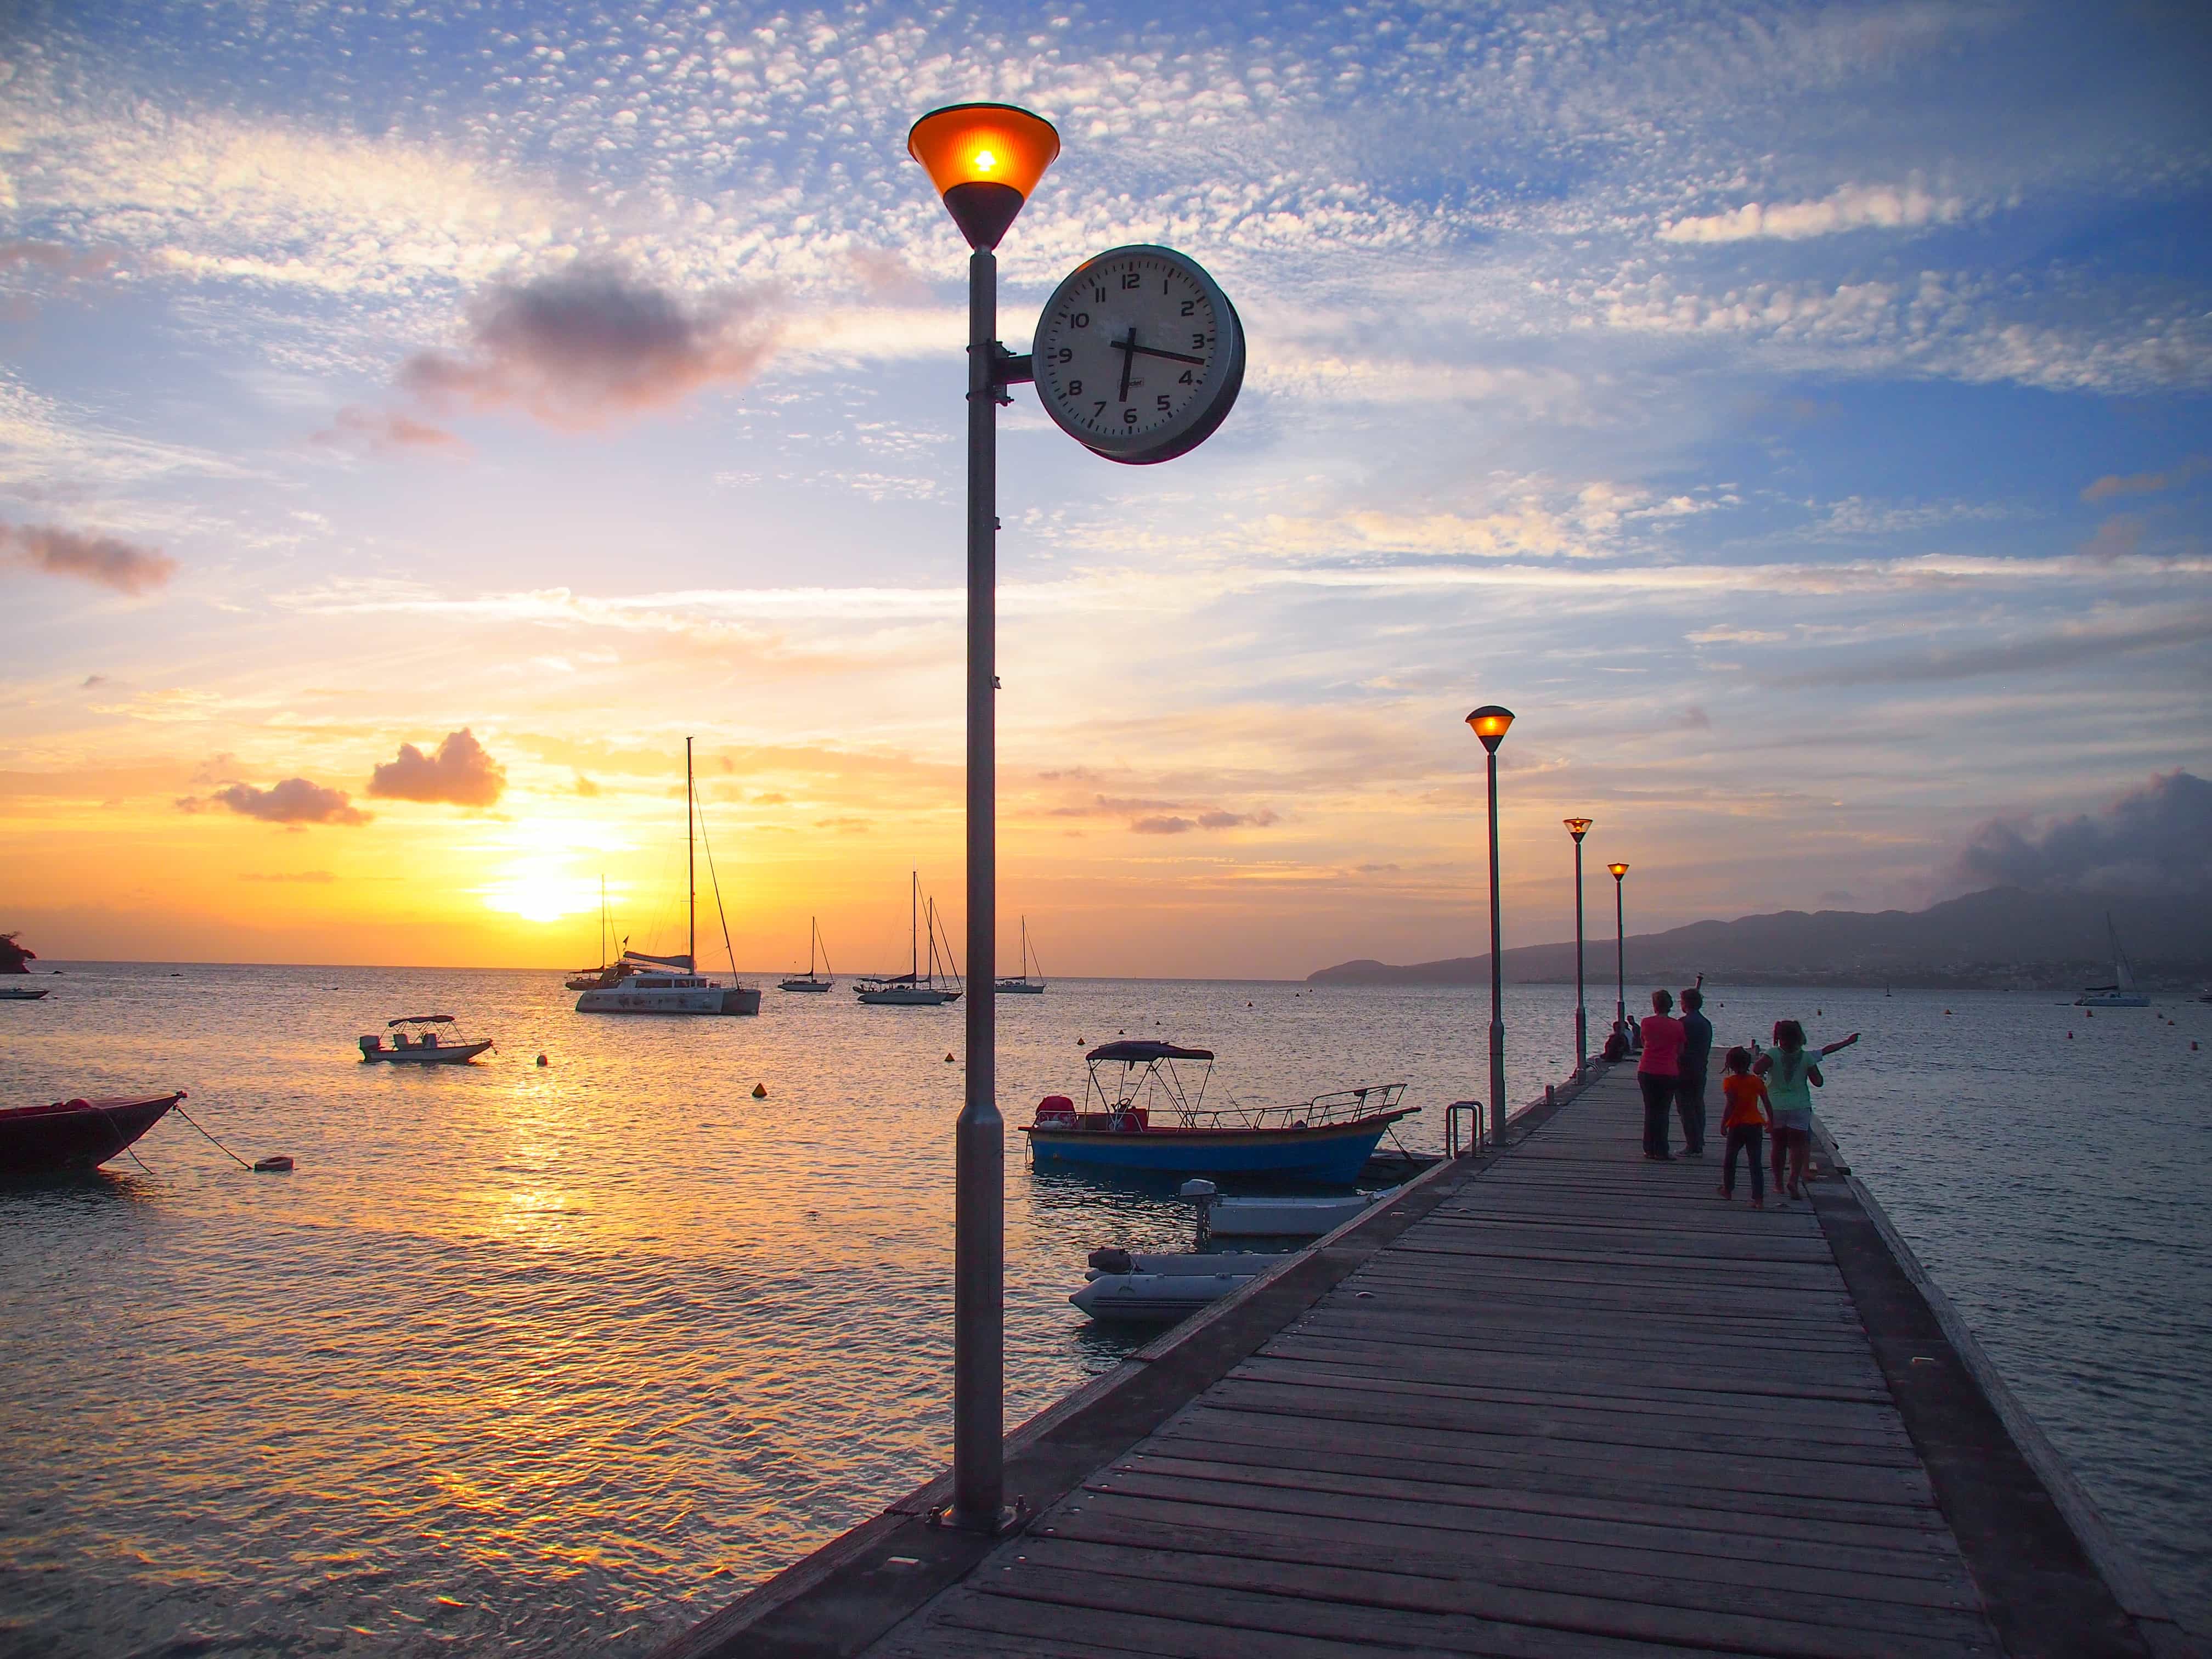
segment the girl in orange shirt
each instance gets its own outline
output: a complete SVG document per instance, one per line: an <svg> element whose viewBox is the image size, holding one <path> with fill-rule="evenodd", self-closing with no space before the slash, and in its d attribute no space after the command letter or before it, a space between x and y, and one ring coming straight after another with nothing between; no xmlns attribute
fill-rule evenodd
<svg viewBox="0 0 2212 1659"><path fill-rule="evenodd" d="M1771 1117L1765 1080L1751 1073L1753 1058L1748 1049L1736 1045L1725 1054L1723 1086L1725 1110L1722 1126L1726 1136L1723 1182L1718 1190L1723 1199L1733 1199L1738 1151L1748 1152L1753 1208L1764 1209L1763 1133Z"/></svg>

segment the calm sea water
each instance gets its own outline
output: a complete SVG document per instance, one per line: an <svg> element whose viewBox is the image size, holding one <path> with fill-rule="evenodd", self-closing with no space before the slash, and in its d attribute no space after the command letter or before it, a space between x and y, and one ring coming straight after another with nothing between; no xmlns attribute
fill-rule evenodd
<svg viewBox="0 0 2212 1659"><path fill-rule="evenodd" d="M194 1115L246 1157L291 1153L293 1175L250 1176L173 1116L107 1175L67 1186L0 1191L0 1653L54 1656L640 1652L941 1468L948 1449L951 1129L960 1097L960 1015L769 993L759 1020L628 1020L575 1016L553 975L438 971L81 965L41 1004L0 1005L0 1102L183 1085ZM2202 1195L2212 1183L2212 1006L2083 1017L2031 997L1711 989L1723 1041L1798 1013L1820 1036L1868 1032L1822 1103L1845 1149L2113 1522L2198 1624L2210 1624L2212 1253ZM1200 982L1058 981L1044 998L1002 1000L1000 1070L1009 1122L1081 1079L1081 1048L1123 1034L1168 1036L1219 1050L1217 1088L1279 1101L1364 1080L1409 1083L1417 1150L1441 1143L1443 1104L1480 1086L1487 1009L1470 994ZM1188 1212L1167 1194L1032 1173L1011 1135L1006 1188L1010 1424L1119 1361L1133 1343L1091 1327L1065 1301L1095 1244L1182 1247ZM480 1066L426 1073L359 1064L352 1039L393 1014L449 1010L501 1045ZM1565 1069L1571 992L1533 986L1509 993L1513 1094L1525 1099Z"/></svg>

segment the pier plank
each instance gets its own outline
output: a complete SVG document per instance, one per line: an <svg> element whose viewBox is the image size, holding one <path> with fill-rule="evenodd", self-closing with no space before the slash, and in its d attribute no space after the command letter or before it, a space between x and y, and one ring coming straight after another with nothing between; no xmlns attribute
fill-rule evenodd
<svg viewBox="0 0 2212 1659"><path fill-rule="evenodd" d="M872 1644L817 1648L803 1619L788 1642L744 1652L910 1659L1351 1659L1369 1655L1540 1659L1652 1659L1721 1653L1803 1659L1964 1659L2143 1653L2081 1583L2027 1579L2005 1561L1991 1500L1970 1492L1990 1522L1957 1531L1964 1442L1929 1446L1929 1417L1900 1408L1936 1376L1910 1362L1933 1341L1887 1303L1870 1306L1866 1249L1842 1247L1826 1203L1756 1211L1718 1197L1719 1158L1652 1164L1639 1158L1641 1113L1632 1074L1615 1069L1557 1109L1537 1109L1504 1155L1438 1170L1364 1245L1314 1251L1313 1287L1235 1339L1193 1322L1210 1356L1188 1390L1066 1472L1028 1527L945 1577L932 1598L878 1625ZM1124 1371L1157 1379L1172 1341Z"/></svg>
<svg viewBox="0 0 2212 1659"><path fill-rule="evenodd" d="M1818 1218L1808 1206L1758 1212L1719 1200L1717 1158L1653 1166L1640 1160L1632 1078L1613 1077L1477 1178L1466 1182L1127 1453L1112 1461L880 1648L920 1659L1004 1639L1061 1638L1135 1655L1431 1652L1582 1659L1714 1650L1818 1659L1993 1659L1998 1648Z"/></svg>

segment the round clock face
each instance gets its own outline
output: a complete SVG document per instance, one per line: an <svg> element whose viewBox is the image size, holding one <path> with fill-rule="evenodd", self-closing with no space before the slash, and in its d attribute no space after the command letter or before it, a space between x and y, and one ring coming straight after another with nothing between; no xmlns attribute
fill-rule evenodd
<svg viewBox="0 0 2212 1659"><path fill-rule="evenodd" d="M1165 246L1139 245L1110 249L1085 262L1060 284L1038 321L1031 352L1033 380L1047 412L1069 434L1107 459L1146 465L1183 454L1212 434L1228 414L1241 386L1246 355L1241 322L1225 295L1196 262Z"/></svg>

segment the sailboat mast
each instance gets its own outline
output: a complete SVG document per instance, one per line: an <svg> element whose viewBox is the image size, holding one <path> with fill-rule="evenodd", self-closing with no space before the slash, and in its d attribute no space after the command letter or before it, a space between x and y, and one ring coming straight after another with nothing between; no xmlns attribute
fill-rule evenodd
<svg viewBox="0 0 2212 1659"><path fill-rule="evenodd" d="M909 982L918 978L919 968L918 945L919 903L918 871L910 872L910 963Z"/></svg>
<svg viewBox="0 0 2212 1659"><path fill-rule="evenodd" d="M696 856L695 852L693 762L692 757L693 738L686 738L687 890L687 971L696 971Z"/></svg>

